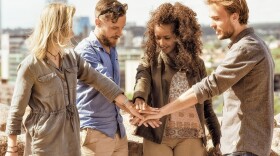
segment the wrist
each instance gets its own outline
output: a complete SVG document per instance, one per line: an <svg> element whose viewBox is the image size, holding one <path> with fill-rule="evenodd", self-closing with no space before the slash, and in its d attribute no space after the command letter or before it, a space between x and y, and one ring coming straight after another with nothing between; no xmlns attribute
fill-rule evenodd
<svg viewBox="0 0 280 156"><path fill-rule="evenodd" d="M124 103L121 103L121 106L123 106L127 108L129 107L130 100L127 98L122 102Z"/></svg>
<svg viewBox="0 0 280 156"><path fill-rule="evenodd" d="M8 145L7 147L7 151L5 152L12 153L17 153L18 151L18 146L16 145L12 146Z"/></svg>

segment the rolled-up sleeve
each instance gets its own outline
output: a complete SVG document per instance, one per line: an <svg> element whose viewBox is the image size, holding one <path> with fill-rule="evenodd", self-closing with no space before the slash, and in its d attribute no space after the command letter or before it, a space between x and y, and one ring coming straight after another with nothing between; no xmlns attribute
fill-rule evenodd
<svg viewBox="0 0 280 156"><path fill-rule="evenodd" d="M17 78L16 80L15 87L11 103L11 105L7 121L6 134L18 135L21 133L21 129L22 119L25 112L25 110L29 102L32 90L32 87L34 83L34 79L28 65L22 64L20 64L18 68Z"/></svg>
<svg viewBox="0 0 280 156"><path fill-rule="evenodd" d="M233 48L229 51L224 60L217 68L214 72L200 82L192 86L192 90L193 89L200 104L203 104L204 101L216 95L218 95L222 93L231 87L235 84L254 68L255 65L262 59L263 59L263 55L259 54L261 53L260 47L259 49L258 46L247 46L245 43L243 46L239 46L239 48Z"/></svg>

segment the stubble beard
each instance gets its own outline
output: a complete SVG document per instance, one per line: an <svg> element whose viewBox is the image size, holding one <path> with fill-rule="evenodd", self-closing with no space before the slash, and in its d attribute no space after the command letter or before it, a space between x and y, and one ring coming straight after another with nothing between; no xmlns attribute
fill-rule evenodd
<svg viewBox="0 0 280 156"><path fill-rule="evenodd" d="M113 43L108 39L109 38L103 35L101 35L100 38L100 42L104 45L110 47L115 47L116 46L116 42L114 43Z"/></svg>
<svg viewBox="0 0 280 156"><path fill-rule="evenodd" d="M234 32L234 27L231 25L229 25L229 29L228 29L224 31L222 31L223 33L219 38L220 40L229 39L233 36Z"/></svg>

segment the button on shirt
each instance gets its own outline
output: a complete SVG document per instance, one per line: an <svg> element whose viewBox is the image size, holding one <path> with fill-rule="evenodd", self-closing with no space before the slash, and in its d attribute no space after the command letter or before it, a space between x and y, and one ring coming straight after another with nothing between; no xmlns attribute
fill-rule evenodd
<svg viewBox="0 0 280 156"><path fill-rule="evenodd" d="M125 137L125 130L122 117L119 112L120 110L115 104L110 102L99 92L93 88L87 85L80 81L78 81L77 88L77 106L79 113L80 118L81 128L90 128L98 130L104 133L108 136L113 138L119 127L121 137ZM120 86L120 76L118 59L118 55L115 47L110 47L110 53L107 53L100 43L92 31L89 36L79 43L75 50L79 54L88 62L92 65L91 66L101 73L109 78L113 81Z"/></svg>

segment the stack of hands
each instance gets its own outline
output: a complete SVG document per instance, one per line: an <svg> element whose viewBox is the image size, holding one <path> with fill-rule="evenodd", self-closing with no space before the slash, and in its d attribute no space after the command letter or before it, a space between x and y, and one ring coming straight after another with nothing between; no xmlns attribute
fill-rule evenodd
<svg viewBox="0 0 280 156"><path fill-rule="evenodd" d="M130 113L130 121L129 119L130 124L138 126L141 126L142 124L147 127L150 126L153 128L159 127L162 123L161 123L160 119L163 115L163 114L160 109L161 108L156 108L150 107L150 106L146 104L144 100L140 98L136 98L135 102L134 103L134 110L135 108L137 112L140 113L140 116L133 114L135 113Z"/></svg>
<svg viewBox="0 0 280 156"><path fill-rule="evenodd" d="M130 121L129 119L130 124L137 126L141 126L142 124L147 127L150 126L153 128L155 128L159 127L162 123L159 119L165 115L163 111L159 108L154 108L149 106L145 101L140 98L136 98L136 99L133 106L129 109L130 115ZM220 156L222 155L220 151L220 144L217 144L211 151L212 155L215 156Z"/></svg>

